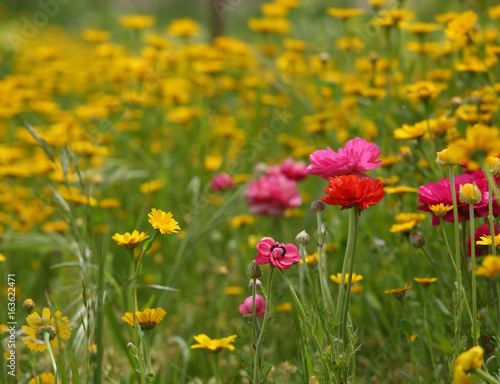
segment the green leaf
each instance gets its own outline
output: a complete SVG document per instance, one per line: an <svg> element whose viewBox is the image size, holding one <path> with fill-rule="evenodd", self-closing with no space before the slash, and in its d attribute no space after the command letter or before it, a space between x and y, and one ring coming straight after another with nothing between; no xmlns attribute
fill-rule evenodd
<svg viewBox="0 0 500 384"><path fill-rule="evenodd" d="M55 163L55 157L51 147L50 146L43 138L41 138L32 126L25 122L26 127L33 137L40 145L49 159L53 162Z"/></svg>

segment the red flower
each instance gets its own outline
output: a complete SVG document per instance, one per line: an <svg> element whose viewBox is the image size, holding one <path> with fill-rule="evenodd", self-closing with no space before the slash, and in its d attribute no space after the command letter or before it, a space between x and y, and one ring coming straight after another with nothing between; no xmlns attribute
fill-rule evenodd
<svg viewBox="0 0 500 384"><path fill-rule="evenodd" d="M381 181L377 179L372 179L367 177L361 178L355 175L348 175L346 176L339 176L329 179L330 184L323 190L330 196L326 196L321 199L324 203L332 205L340 205L342 206L341 210L349 208L357 204L361 210L367 209L371 205L378 203L383 198L385 194Z"/></svg>

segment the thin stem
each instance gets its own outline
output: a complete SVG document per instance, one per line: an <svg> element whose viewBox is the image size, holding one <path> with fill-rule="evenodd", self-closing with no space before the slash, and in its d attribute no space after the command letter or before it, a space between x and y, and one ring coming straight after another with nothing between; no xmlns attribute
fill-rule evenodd
<svg viewBox="0 0 500 384"><path fill-rule="evenodd" d="M327 278L326 261L323 257L324 247L324 235L322 222L321 217L321 211L316 211L317 223L317 245L318 261L319 273L320 287L324 306L332 311L334 307L333 300L331 296L330 292L327 286Z"/></svg>
<svg viewBox="0 0 500 384"><path fill-rule="evenodd" d="M494 182L493 177L490 171L483 165L483 173L487 176L489 188L488 189L488 208L489 216L488 214L489 222L490 234L492 242L491 249L491 255L496 256L495 233L495 229L493 213L493 196Z"/></svg>
<svg viewBox="0 0 500 384"><path fill-rule="evenodd" d="M451 262L454 268L455 271L455 273L457 268L454 260L453 257L449 243L444 225L441 227L448 252Z"/></svg>
<svg viewBox="0 0 500 384"><path fill-rule="evenodd" d="M255 351L254 359L253 376L253 383L260 383L258 375L259 358L263 337L266 332L267 328L267 324L269 316L269 308L271 301L271 283L275 268L274 266L271 266L269 277L268 279L266 291L267 295L266 309L260 333L256 344Z"/></svg>
<svg viewBox="0 0 500 384"><path fill-rule="evenodd" d="M474 225L474 204L470 202L469 207L469 215L471 243L471 250L472 272L471 270L472 278L472 333L473 345L476 346L478 345L477 324L477 308L476 277L475 273L476 265L475 244L473 244L474 234L475 230Z"/></svg>
<svg viewBox="0 0 500 384"><path fill-rule="evenodd" d="M215 352L214 355L214 372L216 384L220 384L221 380L220 369L220 354L219 352Z"/></svg>
<svg viewBox="0 0 500 384"><path fill-rule="evenodd" d="M432 266L436 275L437 278L438 276L438 280L439 282L444 293L445 291L445 289L441 275L438 270L435 263L426 251L424 247L422 247L420 248Z"/></svg>
<svg viewBox="0 0 500 384"><path fill-rule="evenodd" d="M457 200L455 186L453 166L449 164L449 175L451 191L453 206L454 224L455 246L456 284L457 282L457 305L455 306L454 317L454 329L456 346L460 346L461 325L462 311L463 307L462 292L461 266L460 251L460 236L458 218L458 213Z"/></svg>
<svg viewBox="0 0 500 384"><path fill-rule="evenodd" d="M144 340L145 340L144 345L145 357L147 364L147 372L148 374L152 372L152 364L150 351L151 345L151 341L152 335L151 330L147 330L145 331Z"/></svg>
<svg viewBox="0 0 500 384"><path fill-rule="evenodd" d="M500 384L500 380L499 380L492 376L488 373L482 370L473 368L472 367L471 371L473 374L479 377L488 383L493 384Z"/></svg>
<svg viewBox="0 0 500 384"><path fill-rule="evenodd" d="M256 312L256 279L254 279L256 278L252 279L253 282L252 291L252 339L253 347L255 348L256 343L257 339ZM266 310L267 312L267 308L266 306Z"/></svg>
<svg viewBox="0 0 500 384"><path fill-rule="evenodd" d="M426 335L428 341L428 345L430 354L433 371L436 382L439 382L438 376L438 372L436 368L436 365L434 353L432 345L432 336L430 331L428 322L427 317L427 294L424 293L423 306L424 304L424 327Z"/></svg>
<svg viewBox="0 0 500 384"><path fill-rule="evenodd" d="M49 332L44 331L46 332L43 332L43 338L49 355L53 368L55 378L54 382L57 383L58 381L58 371L55 359L51 348L50 341L50 336Z"/></svg>

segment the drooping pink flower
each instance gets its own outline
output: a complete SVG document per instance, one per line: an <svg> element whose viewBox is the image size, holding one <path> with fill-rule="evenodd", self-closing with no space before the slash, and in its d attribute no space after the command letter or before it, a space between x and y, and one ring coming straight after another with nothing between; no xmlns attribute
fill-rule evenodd
<svg viewBox="0 0 500 384"><path fill-rule="evenodd" d="M231 189L234 187L234 183L230 175L226 173L222 173L214 177L211 183L211 187L213 190L220 191L227 189Z"/></svg>
<svg viewBox="0 0 500 384"><path fill-rule="evenodd" d="M298 207L302 202L301 197L298 192L296 182L289 179L281 173L272 173L263 176L249 185L246 192L246 197L250 207L251 214L265 215L277 218L283 216L285 210Z"/></svg>
<svg viewBox="0 0 500 384"><path fill-rule="evenodd" d="M360 177L367 177L361 172L372 170L380 166L382 162L376 160L381 153L378 146L358 137L348 140L343 149L339 148L337 154L329 147L325 150L317 150L310 155L311 164L307 168L306 173L318 176L328 180L331 177L346 175L356 175Z"/></svg>
<svg viewBox="0 0 500 384"><path fill-rule="evenodd" d="M266 303L264 298L260 295L256 293L255 301L256 313L256 317L259 318L263 317L265 315L266 307ZM243 304L239 305L239 310L242 316L251 315L253 308L253 296L248 296L245 300Z"/></svg>
<svg viewBox="0 0 500 384"><path fill-rule="evenodd" d="M270 263L274 266L281 269L289 269L292 265L300 262L299 252L296 246L290 243L286 244L276 242L274 239L265 236L257 245L258 254L255 259L256 263L261 265Z"/></svg>
<svg viewBox="0 0 500 384"><path fill-rule="evenodd" d="M478 241L480 241L482 236L490 236L490 228L488 224L483 224L477 228L474 233L474 245ZM482 245L475 245L475 256L483 256L488 254L488 246ZM467 256L471 258L471 236L468 236L467 245ZM494 229L495 236L499 234L498 226L495 226Z"/></svg>
<svg viewBox="0 0 500 384"><path fill-rule="evenodd" d="M475 183L480 190L482 195L480 203L474 205L474 217L485 217L488 213L488 182L483 172L479 170L472 172L466 172L463 174L455 177L455 192L457 201L458 219L460 221L464 218L469 221L469 204L460 202L459 195L460 185ZM417 202L423 204L417 209L428 212L432 212L428 205L436 205L442 203L445 205L453 205L450 183L449 178L443 178L435 183L430 182L427 184L419 187L418 194L419 198ZM500 215L500 208L496 201L495 197L493 197L494 216ZM451 210L442 218L446 221L453 222L453 211ZM433 216L432 225L439 225L440 218Z"/></svg>
<svg viewBox="0 0 500 384"><path fill-rule="evenodd" d="M307 164L304 162L295 162L292 158L288 157L281 164L271 167L267 172L268 174L275 173L280 173L284 175L289 179L299 181L307 177L306 168L307 170Z"/></svg>

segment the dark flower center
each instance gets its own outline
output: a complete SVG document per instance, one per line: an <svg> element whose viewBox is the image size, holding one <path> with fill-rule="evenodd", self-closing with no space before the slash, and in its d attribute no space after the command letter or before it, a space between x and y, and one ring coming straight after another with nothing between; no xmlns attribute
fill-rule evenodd
<svg viewBox="0 0 500 384"><path fill-rule="evenodd" d="M44 333L48 333L49 335L49 340L51 340L51 341L55 338L57 334L56 330L52 325L48 324L42 326L37 329L36 334L37 339L42 340L44 340Z"/></svg>
<svg viewBox="0 0 500 384"><path fill-rule="evenodd" d="M284 257L286 253L286 249L283 244L277 243L273 245L272 245L270 249L270 252L273 254L281 256L279 257ZM281 250L281 255L279 255L279 250ZM274 251L275 249L279 249L275 252Z"/></svg>

